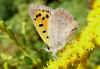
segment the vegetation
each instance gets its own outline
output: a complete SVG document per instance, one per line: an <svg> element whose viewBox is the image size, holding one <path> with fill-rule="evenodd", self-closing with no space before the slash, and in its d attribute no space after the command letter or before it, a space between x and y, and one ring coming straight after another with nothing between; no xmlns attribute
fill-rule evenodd
<svg viewBox="0 0 100 69"><path fill-rule="evenodd" d="M89 0L89 3L86 1L88 0L7 0L0 0L0 69L89 69L87 68L94 69L99 69L100 67L100 59L99 61L100 55L100 33L99 29L100 29L100 6L100 0ZM73 15L73 16L80 25L80 29L78 34L76 34L76 36L79 35L79 36L72 40L71 43L66 45L64 50L59 52L58 53L57 58L53 59L52 54L47 52L43 49L45 45L45 43L43 42L35 29L31 19L29 16L29 6L31 3L35 3L42 4L48 6L52 8L64 8ZM94 5L90 4L88 9L88 4L93 3L93 4ZM93 9L89 9L90 7Z"/></svg>

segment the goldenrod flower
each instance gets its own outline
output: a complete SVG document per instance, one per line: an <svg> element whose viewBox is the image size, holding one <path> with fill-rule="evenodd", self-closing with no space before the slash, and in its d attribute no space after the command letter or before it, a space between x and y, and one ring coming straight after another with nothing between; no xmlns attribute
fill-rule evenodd
<svg viewBox="0 0 100 69"><path fill-rule="evenodd" d="M93 7L94 10L98 8L100 8L100 0L95 0Z"/></svg>
<svg viewBox="0 0 100 69"><path fill-rule="evenodd" d="M98 65L96 69L100 69L100 65Z"/></svg>

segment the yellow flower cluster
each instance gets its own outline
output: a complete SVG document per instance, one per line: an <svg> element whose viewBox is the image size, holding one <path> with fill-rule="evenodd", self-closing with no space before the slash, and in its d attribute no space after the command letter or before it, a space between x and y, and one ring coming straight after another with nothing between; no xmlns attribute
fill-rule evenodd
<svg viewBox="0 0 100 69"><path fill-rule="evenodd" d="M98 65L96 69L100 69L100 65Z"/></svg>
<svg viewBox="0 0 100 69"><path fill-rule="evenodd" d="M93 7L94 10L100 8L100 0L95 0L95 1L92 7Z"/></svg>
<svg viewBox="0 0 100 69"><path fill-rule="evenodd" d="M63 52L59 54L61 55L54 60L55 61L50 60L47 65L48 66L43 69L75 69L73 68L78 69L88 69L87 66L88 68L87 62L89 54L91 54L91 50L92 52L93 50L96 46L100 46L100 0L96 0L94 4L93 5L93 9L89 14L87 20L88 18L88 26L83 29L80 33L78 38L75 40L73 40L71 45L67 45Z"/></svg>

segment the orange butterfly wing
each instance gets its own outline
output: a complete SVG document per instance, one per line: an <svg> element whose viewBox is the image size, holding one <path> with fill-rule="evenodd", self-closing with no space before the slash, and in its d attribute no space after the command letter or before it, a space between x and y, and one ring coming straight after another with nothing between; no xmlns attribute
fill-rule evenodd
<svg viewBox="0 0 100 69"><path fill-rule="evenodd" d="M47 45L50 45L48 33L48 20L51 14L51 12L49 8L44 6L36 5L31 5L30 9L29 13L30 11L30 15L32 19L36 29L43 40Z"/></svg>

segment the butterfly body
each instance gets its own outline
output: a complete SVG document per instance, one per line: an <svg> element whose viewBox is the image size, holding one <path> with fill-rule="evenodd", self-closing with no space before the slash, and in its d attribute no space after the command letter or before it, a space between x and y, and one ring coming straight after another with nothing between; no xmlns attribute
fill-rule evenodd
<svg viewBox="0 0 100 69"><path fill-rule="evenodd" d="M43 6L35 5L31 5L30 10L30 15L37 30L41 37L48 46L47 48L50 49L48 50L54 53L58 52L57 51L65 46L66 42L70 40L70 38L78 27L78 25L74 19L68 12L63 9L58 8L54 10L50 8Z"/></svg>

